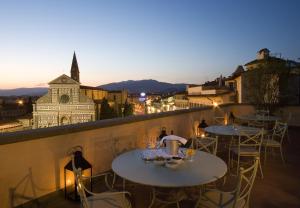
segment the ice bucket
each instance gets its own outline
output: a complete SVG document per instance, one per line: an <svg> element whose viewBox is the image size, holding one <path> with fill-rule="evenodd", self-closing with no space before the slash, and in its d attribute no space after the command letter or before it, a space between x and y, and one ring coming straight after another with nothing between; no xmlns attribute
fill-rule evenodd
<svg viewBox="0 0 300 208"><path fill-rule="evenodd" d="M178 153L179 146L179 142L176 140L166 140L166 150L167 154L172 155L177 155Z"/></svg>

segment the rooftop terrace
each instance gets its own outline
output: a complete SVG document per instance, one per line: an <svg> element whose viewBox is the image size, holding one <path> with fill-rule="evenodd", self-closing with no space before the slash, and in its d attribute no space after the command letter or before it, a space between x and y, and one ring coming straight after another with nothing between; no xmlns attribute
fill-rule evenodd
<svg viewBox="0 0 300 208"><path fill-rule="evenodd" d="M299 139L300 132L300 128L293 128L290 132L292 142L285 145L287 164L283 165L279 157L269 159L266 165L263 165L264 179L257 177L253 190L251 198L250 206L256 208L275 207L273 208L286 207L300 207L300 194L299 190L300 180L300 137ZM58 193L41 198L36 203L35 201L19 207L32 207L55 208L63 207L66 208L80 208L80 203L64 199L63 191ZM150 187L135 184L134 188L131 186L127 189L132 193L133 205L138 208L147 207L150 203ZM186 208L193 207L194 201L185 200L181 203L181 207ZM229 190L233 182L235 178L230 178L230 183L226 186ZM154 207L164 207L158 203L157 203ZM103 184L96 184L96 186L103 186ZM168 207L177 207L172 205Z"/></svg>
<svg viewBox="0 0 300 208"><path fill-rule="evenodd" d="M116 154L127 150L145 146L148 141L156 138L160 131L161 127L166 127L168 131L174 130L174 134L189 138L194 134L193 130L199 123L200 119L206 119L208 124L213 124L213 117L232 111L236 116L255 112L253 106L247 105L233 105L222 106L216 109L210 107L206 108L185 110L120 119L95 122L70 126L41 129L33 131L19 132L0 135L0 157L6 159L1 161L2 170L0 174L1 183L0 197L5 200L0 200L0 207L52 207L80 207L79 203L65 200L62 190L64 186L63 168L70 158L65 154L72 146L81 145L84 149L84 155L93 166L94 173L100 173L111 169L111 163ZM300 184L300 142L299 138L300 128L290 128L291 143L285 145L287 164L283 165L280 159L269 159L266 165L263 165L264 179L258 177L255 183L250 203L251 207L300 207L300 197L298 189ZM132 194L134 207L147 207L150 202L149 194L150 188L138 184L128 189ZM284 116L289 112L293 112L293 118L289 124L293 126L300 126L300 108L296 106L282 108ZM182 207L193 207L193 201L182 201ZM227 187L232 186L231 179ZM94 187L102 185L96 183Z"/></svg>

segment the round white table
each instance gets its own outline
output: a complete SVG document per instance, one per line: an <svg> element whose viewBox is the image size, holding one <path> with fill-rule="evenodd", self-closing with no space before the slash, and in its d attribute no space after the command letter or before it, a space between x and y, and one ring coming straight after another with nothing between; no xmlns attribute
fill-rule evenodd
<svg viewBox="0 0 300 208"><path fill-rule="evenodd" d="M206 127L204 130L205 132L214 134L218 135L231 136L238 136L242 133L240 132L246 132L249 134L256 134L262 129L258 128L245 126L231 125L214 125L212 126Z"/></svg>
<svg viewBox="0 0 300 208"><path fill-rule="evenodd" d="M227 171L227 166L223 160L216 156L205 152L200 151L196 151L193 161L185 161L181 164L175 169L168 168L164 166L157 165L152 162L145 162L141 157L141 152L144 150L138 149L123 154L114 159L112 165L112 170L118 175L127 180L140 184L158 187L166 187L170 188L181 187L188 187L201 185L209 183L217 180L225 175Z"/></svg>
<svg viewBox="0 0 300 208"><path fill-rule="evenodd" d="M280 120L280 117L276 116L269 116L255 115L251 114L253 115L249 115L237 116L236 117L241 120L252 121L256 121L271 122L275 122L276 120Z"/></svg>

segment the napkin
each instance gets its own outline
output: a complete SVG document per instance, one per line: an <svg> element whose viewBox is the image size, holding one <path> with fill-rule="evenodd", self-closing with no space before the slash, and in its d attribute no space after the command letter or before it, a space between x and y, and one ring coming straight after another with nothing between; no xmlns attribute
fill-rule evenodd
<svg viewBox="0 0 300 208"><path fill-rule="evenodd" d="M166 149L147 149L142 151L142 158L145 159L145 158L150 159L155 159L156 157L171 158L173 156L177 156L182 158L184 157L184 153L181 151L179 151L178 155L170 155L164 150Z"/></svg>
<svg viewBox="0 0 300 208"><path fill-rule="evenodd" d="M187 141L187 139L185 139L185 138L174 135L170 135L163 137L160 142L161 146L163 144L164 140L175 140L180 142L185 145Z"/></svg>

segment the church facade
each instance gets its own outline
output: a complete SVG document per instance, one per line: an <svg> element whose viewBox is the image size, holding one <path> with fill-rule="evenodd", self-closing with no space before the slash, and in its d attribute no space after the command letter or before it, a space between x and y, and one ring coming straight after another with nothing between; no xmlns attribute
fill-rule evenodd
<svg viewBox="0 0 300 208"><path fill-rule="evenodd" d="M55 79L49 83L48 93L38 99L34 105L33 103L33 129L41 128L87 122L99 119L100 110L100 106L99 104L102 99L108 97L108 91L99 88L84 86L80 85L79 69L75 53L74 52L71 70L71 77L64 74Z"/></svg>

